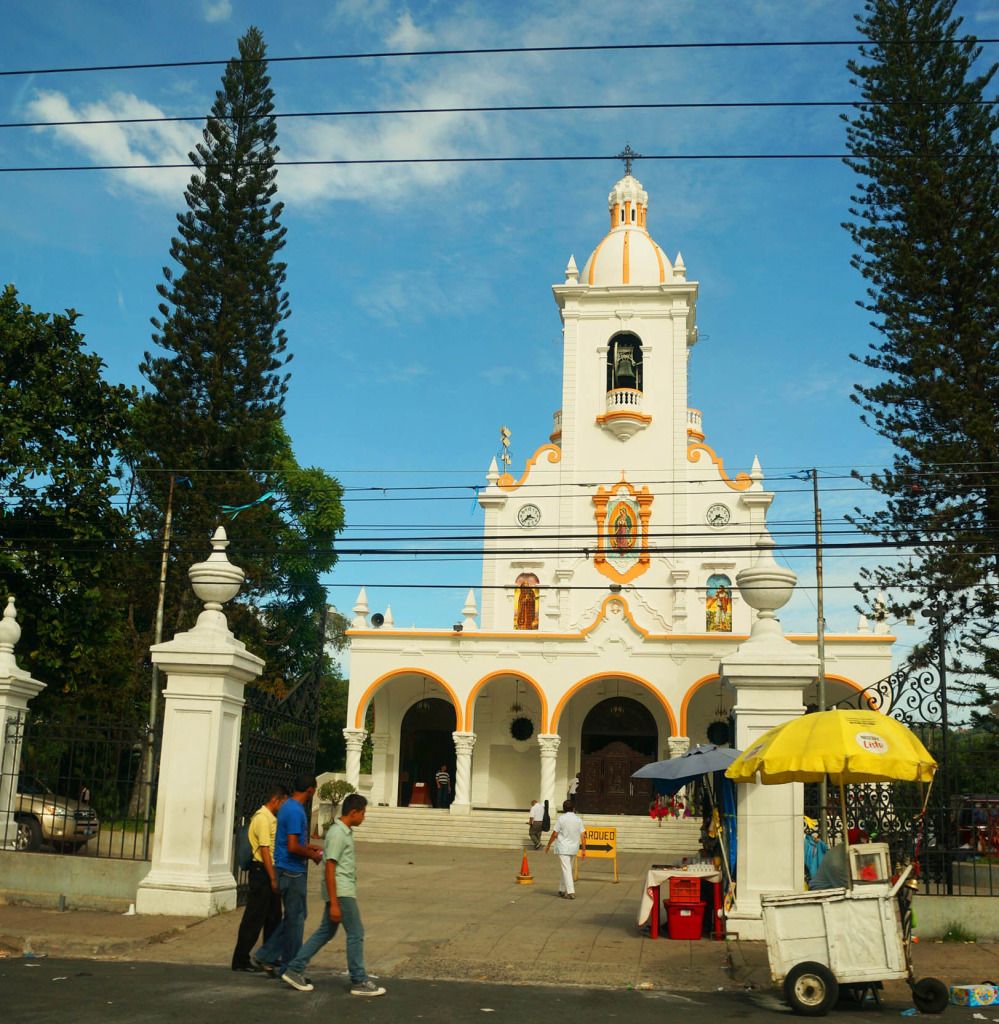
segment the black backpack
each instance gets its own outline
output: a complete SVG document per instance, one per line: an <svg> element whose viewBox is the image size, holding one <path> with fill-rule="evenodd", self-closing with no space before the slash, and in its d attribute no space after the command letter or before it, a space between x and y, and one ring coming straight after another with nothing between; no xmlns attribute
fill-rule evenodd
<svg viewBox="0 0 999 1024"><path fill-rule="evenodd" d="M236 834L235 849L236 866L243 871L248 871L254 860L252 845L248 837L249 821L239 827Z"/></svg>

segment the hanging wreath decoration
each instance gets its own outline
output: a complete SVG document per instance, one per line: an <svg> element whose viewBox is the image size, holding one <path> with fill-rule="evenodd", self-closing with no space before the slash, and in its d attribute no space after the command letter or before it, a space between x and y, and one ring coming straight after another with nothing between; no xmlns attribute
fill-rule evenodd
<svg viewBox="0 0 999 1024"><path fill-rule="evenodd" d="M531 719L527 717L522 716L513 719L510 725L510 733L513 738L518 741L527 741L534 733L534 725Z"/></svg>

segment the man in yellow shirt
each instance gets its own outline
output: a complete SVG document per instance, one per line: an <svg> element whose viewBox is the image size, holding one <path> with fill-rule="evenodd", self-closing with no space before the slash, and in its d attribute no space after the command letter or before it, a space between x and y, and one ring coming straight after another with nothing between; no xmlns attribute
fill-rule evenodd
<svg viewBox="0 0 999 1024"><path fill-rule="evenodd" d="M262 929L265 942L281 921L281 901L274 869L273 854L277 826L276 813L289 794L283 785L275 785L271 790L266 801L252 817L248 830L248 836L253 854L253 861L250 867L248 895L232 958L232 970L259 973L260 969L251 963L250 954Z"/></svg>

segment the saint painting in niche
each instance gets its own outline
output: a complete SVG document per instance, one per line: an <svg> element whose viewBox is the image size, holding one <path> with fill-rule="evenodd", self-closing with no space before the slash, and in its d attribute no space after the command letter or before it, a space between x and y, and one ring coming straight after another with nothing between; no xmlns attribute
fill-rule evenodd
<svg viewBox="0 0 999 1024"><path fill-rule="evenodd" d="M731 581L726 575L713 575L708 578L706 596L706 632L732 632L732 602Z"/></svg>
<svg viewBox="0 0 999 1024"><path fill-rule="evenodd" d="M536 575L529 573L521 573L516 580L516 602L514 628L518 630L538 630L539 594L539 581Z"/></svg>
<svg viewBox="0 0 999 1024"><path fill-rule="evenodd" d="M626 554L634 548L637 538L637 524L634 511L630 504L621 502L614 506L609 517L609 545L613 553Z"/></svg>

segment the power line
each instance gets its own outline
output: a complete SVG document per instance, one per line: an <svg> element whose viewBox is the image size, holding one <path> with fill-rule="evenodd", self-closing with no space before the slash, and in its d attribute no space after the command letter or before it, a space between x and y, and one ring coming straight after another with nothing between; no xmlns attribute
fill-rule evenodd
<svg viewBox="0 0 999 1024"><path fill-rule="evenodd" d="M595 104L545 104L454 107L362 109L280 112L268 116L281 119L393 116L432 114L550 112L640 110L675 110L821 108L901 108L991 106L999 105L999 100L980 99L967 101L937 100L915 100L872 102L844 100L726 101ZM0 129L95 126L192 122L206 121L212 118L211 114L167 116L0 123ZM242 120L237 115L224 120ZM258 115L246 115L246 119L255 119Z"/></svg>
<svg viewBox="0 0 999 1024"><path fill-rule="evenodd" d="M275 167L445 165L592 162L616 161L616 155L601 155L489 156L409 157L401 158L332 158L270 161ZM661 162L758 161L809 161L865 159L846 150L838 153L696 153L643 155L642 160ZM82 165L48 165L0 167L0 173L172 170L204 170L210 163L179 163L102 164ZM903 155L908 159L952 159L962 155L970 155L974 152L969 150L961 154L953 151L936 153L910 153Z"/></svg>
<svg viewBox="0 0 999 1024"><path fill-rule="evenodd" d="M378 59L546 53L685 50L811 48L877 46L877 41L856 38L847 40L761 41L693 42L552 45L542 46L359 52L315 55L273 56L247 61L234 58L104 65L6 70L0 72L0 77L177 68L224 66L230 64L269 64ZM999 42L999 39L979 38L968 36L955 40L959 43L978 45ZM911 44L939 44L945 41L943 36L904 41Z"/></svg>

